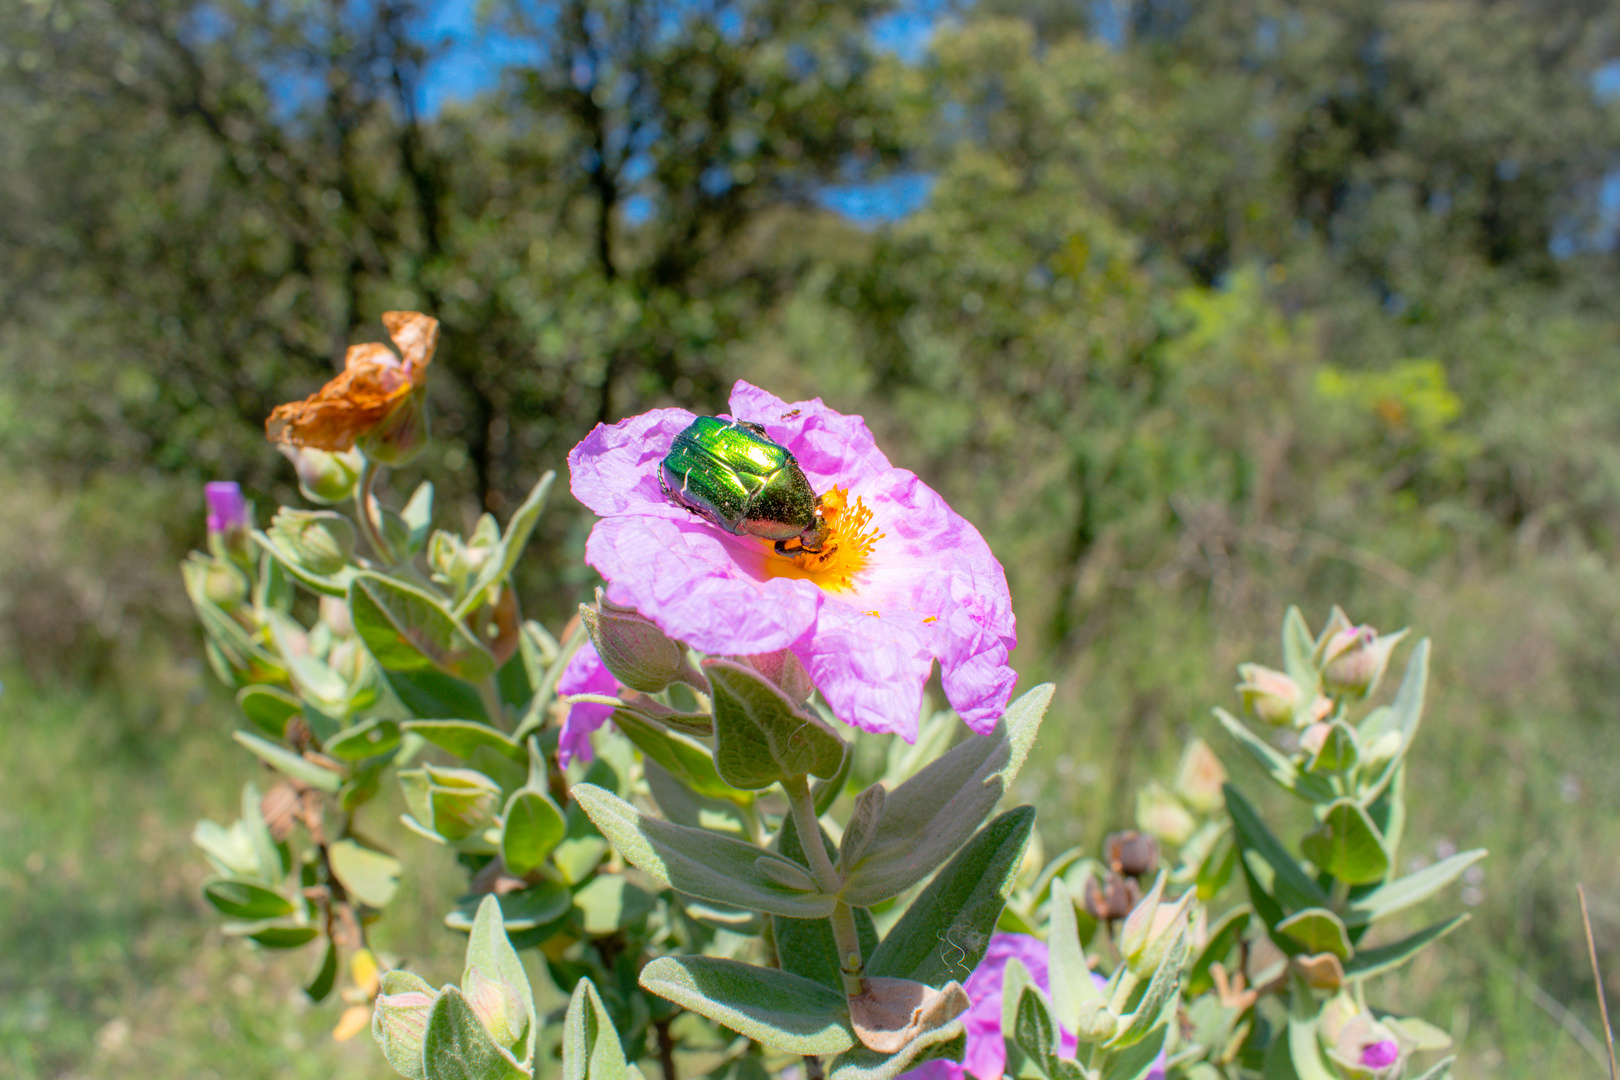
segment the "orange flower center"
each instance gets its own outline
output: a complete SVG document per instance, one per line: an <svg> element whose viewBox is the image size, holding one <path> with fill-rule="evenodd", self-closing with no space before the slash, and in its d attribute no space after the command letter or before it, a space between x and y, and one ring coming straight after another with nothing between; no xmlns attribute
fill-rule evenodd
<svg viewBox="0 0 1620 1080"><path fill-rule="evenodd" d="M833 488L821 497L820 506L829 532L819 552L802 551L781 556L772 551L765 562L768 576L808 580L829 592L853 591L855 575L865 568L877 542L885 535L873 524L871 511L859 497L850 504L847 489Z"/></svg>

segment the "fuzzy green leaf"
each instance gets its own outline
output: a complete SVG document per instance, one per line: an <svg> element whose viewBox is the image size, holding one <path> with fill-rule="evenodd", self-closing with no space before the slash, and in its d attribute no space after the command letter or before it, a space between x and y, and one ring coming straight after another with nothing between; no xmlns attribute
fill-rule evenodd
<svg viewBox="0 0 1620 1080"><path fill-rule="evenodd" d="M398 747L401 742L400 726L392 719L372 718L344 730L323 744L323 751L334 758L346 761L361 761L366 758L389 753Z"/></svg>
<svg viewBox="0 0 1620 1080"><path fill-rule="evenodd" d="M504 928L509 932L527 930L548 924L567 912L572 903L572 895L566 887L554 882L542 882L529 888L502 894L496 898ZM467 932L472 928L476 912L486 897L468 896L460 899L455 907L445 916L444 923L449 929Z"/></svg>
<svg viewBox="0 0 1620 1080"><path fill-rule="evenodd" d="M230 918L255 921L279 918L290 914L295 910L292 901L276 891L254 882L237 879L217 879L205 883L203 889L204 897L222 914Z"/></svg>
<svg viewBox="0 0 1620 1080"><path fill-rule="evenodd" d="M1342 960L1348 958L1352 951L1346 928L1342 920L1332 912L1323 908L1309 908L1291 915L1278 923L1276 930L1299 944L1309 954L1331 952Z"/></svg>
<svg viewBox="0 0 1620 1080"><path fill-rule="evenodd" d="M515 989L525 1008L528 1021L520 1060L526 1064L531 1061L537 1036L537 1019L531 987L524 968L506 933L501 906L496 896L488 895L480 902L469 936L462 985L467 986L472 983L475 972L492 981L506 984Z"/></svg>
<svg viewBox="0 0 1620 1080"><path fill-rule="evenodd" d="M1387 972L1405 963L1428 945L1453 931L1470 917L1466 914L1461 914L1432 925L1396 942L1383 946L1359 951L1345 966L1346 979L1360 979Z"/></svg>
<svg viewBox="0 0 1620 1080"><path fill-rule="evenodd" d="M1242 851L1254 854L1270 867L1275 876L1272 890L1277 901L1289 912L1311 907L1329 907L1328 898L1314 879L1310 877L1266 826L1253 807L1230 783L1223 788L1237 843Z"/></svg>
<svg viewBox="0 0 1620 1080"><path fill-rule="evenodd" d="M540 867L566 834L565 817L547 793L525 787L513 793L503 811L504 822L501 845L502 859L513 874L523 876Z"/></svg>
<svg viewBox="0 0 1620 1080"><path fill-rule="evenodd" d="M1311 773L1302 773L1291 760L1254 733L1242 722L1223 709L1217 708L1212 711L1221 724L1258 763L1279 786L1312 803L1329 801L1334 794L1327 778Z"/></svg>
<svg viewBox="0 0 1620 1080"><path fill-rule="evenodd" d="M391 900L397 889L401 863L393 857L366 847L352 839L342 839L331 844L327 850L331 869L350 896L373 908L382 908Z"/></svg>
<svg viewBox="0 0 1620 1080"><path fill-rule="evenodd" d="M457 987L447 985L439 994L429 1014L423 1045L423 1056L426 1080L530 1080L529 1076L510 1055L495 1043Z"/></svg>
<svg viewBox="0 0 1620 1080"><path fill-rule="evenodd" d="M475 682L493 673L495 667L493 657L436 597L423 590L380 574L359 572L350 583L348 598L355 629L378 664L386 670L412 672L431 670Z"/></svg>
<svg viewBox="0 0 1620 1080"><path fill-rule="evenodd" d="M562 1059L561 1080L624 1080L627 1076L627 1063L617 1032L594 984L588 977L582 977L575 985L565 1017L562 1040Z"/></svg>
<svg viewBox="0 0 1620 1080"><path fill-rule="evenodd" d="M284 737L288 720L302 711L302 703L292 695L278 688L259 685L243 687L237 694L236 701L248 719L257 727L271 737L278 740Z"/></svg>
<svg viewBox="0 0 1620 1080"><path fill-rule="evenodd" d="M696 956L664 957L653 960L641 971L640 986L776 1050L801 1055L839 1054L856 1044L849 1026L844 996L818 982L781 971L758 967L723 958Z"/></svg>
<svg viewBox="0 0 1620 1080"><path fill-rule="evenodd" d="M791 777L809 775L825 778L836 776L846 754L843 741L824 720L797 707L782 691L752 669L734 661L712 658L704 660L702 667L711 684L714 716L714 762L717 774L734 789L757 790Z"/></svg>
<svg viewBox="0 0 1620 1080"><path fill-rule="evenodd" d="M528 759L526 751L509 737L486 724L460 719L408 720L400 726L406 731L417 734L456 757L466 760L471 758L480 747L487 747L519 765L527 765Z"/></svg>
<svg viewBox="0 0 1620 1080"><path fill-rule="evenodd" d="M237 731L232 734L236 741L269 765L286 775L323 791L335 793L342 785L344 778L339 774L308 760L290 749L270 742L249 732Z"/></svg>
<svg viewBox="0 0 1620 1080"><path fill-rule="evenodd" d="M756 865L761 849L705 830L676 825L644 815L616 795L592 784L582 783L571 788L575 801L628 861L659 881L689 895L719 903L799 918L825 917L832 912L836 900L828 895L790 890L763 874Z"/></svg>
<svg viewBox="0 0 1620 1080"><path fill-rule="evenodd" d="M1014 885L1026 846L1033 831L1036 815L1034 809L1025 805L998 816L976 834L917 897L870 957L868 971L873 975L907 979L942 988L949 980L964 982L981 961L1005 902Z"/></svg>
<svg viewBox="0 0 1620 1080"><path fill-rule="evenodd" d="M1487 853L1484 848L1459 853L1429 867L1383 885L1352 900L1346 914L1346 923L1352 926L1367 925L1427 899L1459 877L1470 866L1484 858Z"/></svg>
<svg viewBox="0 0 1620 1080"><path fill-rule="evenodd" d="M1334 803L1319 826L1301 840L1301 850L1318 868L1349 884L1368 884L1381 881L1389 871L1390 859L1383 838L1364 809L1352 799L1341 799Z"/></svg>
<svg viewBox="0 0 1620 1080"><path fill-rule="evenodd" d="M843 896L852 906L869 906L904 892L933 873L978 829L1013 782L1032 745L1054 688L1049 684L1035 688L1015 701L990 735L967 739L886 795L882 817L860 859L849 868Z"/></svg>

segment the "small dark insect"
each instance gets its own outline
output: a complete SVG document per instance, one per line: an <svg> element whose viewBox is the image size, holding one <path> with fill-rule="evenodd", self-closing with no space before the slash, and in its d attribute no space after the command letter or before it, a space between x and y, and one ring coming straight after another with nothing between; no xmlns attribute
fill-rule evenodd
<svg viewBox="0 0 1620 1080"><path fill-rule="evenodd" d="M801 409L795 409L783 414L779 417L779 421L785 421L799 416L801 413Z"/></svg>

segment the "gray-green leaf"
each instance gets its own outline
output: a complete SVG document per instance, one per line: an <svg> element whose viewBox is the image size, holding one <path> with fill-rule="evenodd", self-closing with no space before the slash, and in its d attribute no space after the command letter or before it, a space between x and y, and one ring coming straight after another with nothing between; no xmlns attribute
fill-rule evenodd
<svg viewBox="0 0 1620 1080"><path fill-rule="evenodd" d="M901 893L930 875L954 853L988 817L1021 768L1053 693L1053 686L1045 683L1015 701L990 735L966 740L887 794L881 819L861 859L850 867L843 898L853 906L868 906Z"/></svg>

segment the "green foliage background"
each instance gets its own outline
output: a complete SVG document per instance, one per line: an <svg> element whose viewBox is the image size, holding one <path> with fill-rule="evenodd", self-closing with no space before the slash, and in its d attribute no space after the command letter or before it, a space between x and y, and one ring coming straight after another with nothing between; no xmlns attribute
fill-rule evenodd
<svg viewBox="0 0 1620 1080"><path fill-rule="evenodd" d="M906 60L875 46L870 28L890 4L736 0L707 6L615 0L483 4L488 25L525 55L485 94L424 114L416 92L438 51L409 0L322 4L181 0L30 0L0 7L0 661L6 675L0 768L15 781L0 810L0 885L23 913L0 928L0 1063L20 1076L385 1073L370 1048L328 1048L323 1016L244 1036L252 1011L208 991L261 962L197 930L189 821L227 806L250 764L226 742L232 707L204 675L175 563L201 536L201 481L237 477L264 508L294 498L291 470L261 439L267 410L319 386L351 340L381 339L381 310L425 309L445 323L432 385L437 440L426 466L445 506L502 514L594 424L664 404L718 412L735 377L865 415L893 461L915 470L983 531L1007 567L1020 620L1019 672L1058 683L1039 797L1047 849L1096 842L1132 815L1132 792L1196 732L1222 748L1207 708L1230 700L1236 662L1280 660L1270 629L1293 600L1318 624L1332 601L1385 630L1408 624L1437 640L1434 705L1413 780L1414 839L1493 851L1469 897L1477 918L1385 998L1452 1026L1466 1075L1516 1075L1528 1064L1596 1069L1573 1030L1597 1028L1572 886L1588 885L1601 954L1620 971L1619 581L1612 559L1620 524L1620 270L1601 190L1620 157L1620 108L1595 77L1620 55L1613 4L1519 0L1141 0L1094 7L1016 0L935 9L930 50ZM591 585L579 556L589 522L579 510L548 515L524 585L529 614L559 622ZM891 224L862 230L819 206L820 190L902 171L932 178L926 207ZM281 1001L300 975L270 966L256 992Z"/></svg>

